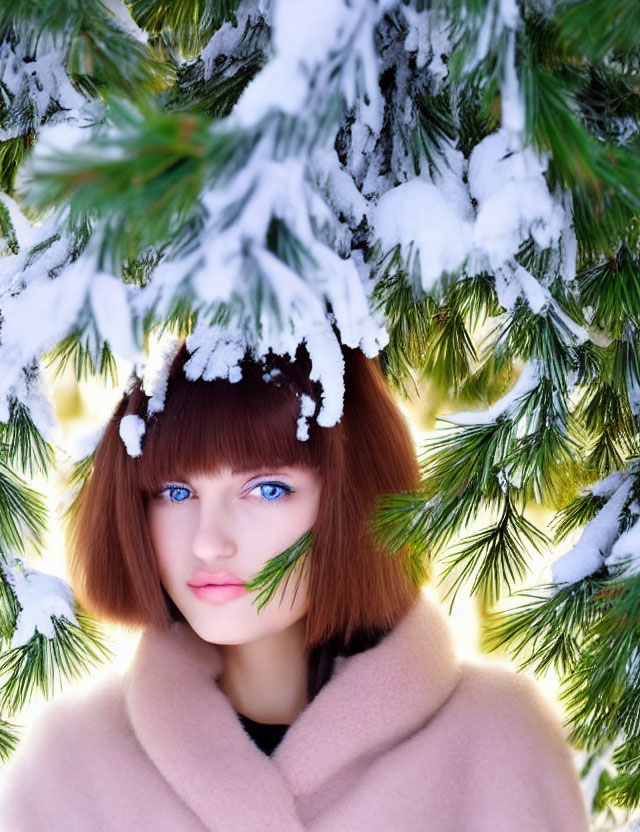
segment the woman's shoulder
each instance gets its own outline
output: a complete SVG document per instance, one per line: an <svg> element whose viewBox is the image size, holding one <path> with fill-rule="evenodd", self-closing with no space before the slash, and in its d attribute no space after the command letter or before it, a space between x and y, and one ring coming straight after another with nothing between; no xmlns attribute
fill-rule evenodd
<svg viewBox="0 0 640 832"><path fill-rule="evenodd" d="M581 791L578 771L558 702L541 684L530 677L498 663L463 662L458 684L438 714L440 725L433 732L425 725L425 743L429 744L429 733L442 737L443 755L465 785L465 799L471 807L482 807L483 816L503 818L493 829L510 828L504 822L518 806L519 818L514 818L511 828L577 831L584 832L588 827L586 804Z"/></svg>
<svg viewBox="0 0 640 832"><path fill-rule="evenodd" d="M512 721L519 723L526 722L539 723L540 721L549 723L562 732L562 713L559 703L545 688L541 682L504 664L496 662L478 660L463 662L460 680L455 693L458 702L463 705L470 718L489 723L498 718L505 728Z"/></svg>
<svg viewBox="0 0 640 832"><path fill-rule="evenodd" d="M493 732L498 726L503 737L516 731L523 741L531 734L533 740L542 738L539 733L557 738L565 745L568 734L563 725L561 709L557 701L545 690L540 682L503 664L479 660L462 662L459 681L447 704L451 715L455 714L455 720L466 726L474 725L476 733Z"/></svg>
<svg viewBox="0 0 640 832"><path fill-rule="evenodd" d="M578 782L574 754L568 741L569 735L558 700L547 691L540 682L509 667L498 663L474 661L463 663L458 685L442 711L442 717L448 724L450 737L472 768L478 768L478 777L490 777L492 771L500 771L514 778L531 777L532 781L538 778L539 769L546 766L546 778L556 776L567 783L574 792Z"/></svg>

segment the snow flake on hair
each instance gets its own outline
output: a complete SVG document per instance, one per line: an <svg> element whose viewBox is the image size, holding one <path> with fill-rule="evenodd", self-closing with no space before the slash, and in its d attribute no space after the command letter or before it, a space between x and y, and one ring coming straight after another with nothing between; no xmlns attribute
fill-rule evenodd
<svg viewBox="0 0 640 832"><path fill-rule="evenodd" d="M316 407L316 403L313 398L303 393L300 397L300 415L297 421L297 431L296 436L299 441L307 441L309 436L309 419L314 414Z"/></svg>
<svg viewBox="0 0 640 832"><path fill-rule="evenodd" d="M184 364L184 371L187 378L192 381L202 378L207 381L219 378L226 379L232 383L238 382L242 377L242 372L239 365L247 350L251 346L243 335L239 332L217 325L210 326L199 322L192 333L186 339L187 350L191 353L191 358Z"/></svg>
<svg viewBox="0 0 640 832"><path fill-rule="evenodd" d="M278 368L273 368L272 370L265 372L262 376L263 381L267 382L271 381L281 374L281 370Z"/></svg>
<svg viewBox="0 0 640 832"><path fill-rule="evenodd" d="M120 419L119 434L125 445L128 454L132 457L138 457L142 454L141 442L146 430L146 425L143 419L139 416L135 414L129 414Z"/></svg>
<svg viewBox="0 0 640 832"><path fill-rule="evenodd" d="M151 416L164 410L170 369L179 347L179 340L173 336L160 340L155 347L150 350L149 360L146 366L142 381L142 387L145 393L149 398L147 406L147 415Z"/></svg>

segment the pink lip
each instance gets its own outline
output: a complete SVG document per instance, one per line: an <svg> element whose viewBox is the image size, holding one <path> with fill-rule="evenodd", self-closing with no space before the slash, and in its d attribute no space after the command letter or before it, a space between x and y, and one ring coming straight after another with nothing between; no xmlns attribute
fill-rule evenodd
<svg viewBox="0 0 640 832"><path fill-rule="evenodd" d="M196 588L214 585L215 586L237 585L244 586L246 582L235 574L225 571L221 571L210 573L203 570L198 570L189 582L189 585Z"/></svg>
<svg viewBox="0 0 640 832"><path fill-rule="evenodd" d="M220 604L248 594L248 591L244 585L236 584L228 584L226 585L213 585L191 586L192 591L199 599L216 604Z"/></svg>

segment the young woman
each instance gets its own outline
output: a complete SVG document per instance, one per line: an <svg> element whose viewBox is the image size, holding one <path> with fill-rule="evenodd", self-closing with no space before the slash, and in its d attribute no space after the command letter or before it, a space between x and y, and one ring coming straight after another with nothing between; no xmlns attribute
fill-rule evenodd
<svg viewBox="0 0 640 832"><path fill-rule="evenodd" d="M345 408L339 424L327 429L312 423L306 442L297 437L302 397L309 396L319 409L323 390L309 379L310 361L302 345L292 361L271 355L259 362L246 354L240 381L187 381L183 369L188 353L183 346L171 367L164 411L151 417L140 384L123 397L98 446L91 476L80 495L71 532L70 567L74 589L83 606L102 618L143 630L131 667L81 695L67 695L49 704L5 772L0 814L5 832L127 832L141 828L166 832L586 832L587 822L577 776L557 715L530 680L490 665L462 663L456 654L446 619L435 600L420 589L425 579L406 552L391 554L377 549L367 527L378 495L417 488L418 469L408 427L389 393L377 360L345 347ZM275 557L310 531L312 544L261 610L247 584ZM140 456L129 456L119 433L122 418L134 414L147 422Z"/></svg>

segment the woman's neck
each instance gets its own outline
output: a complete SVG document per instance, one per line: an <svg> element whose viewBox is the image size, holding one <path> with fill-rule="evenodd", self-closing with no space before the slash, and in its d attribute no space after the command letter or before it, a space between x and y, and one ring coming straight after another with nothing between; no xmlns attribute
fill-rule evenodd
<svg viewBox="0 0 640 832"><path fill-rule="evenodd" d="M220 645L225 665L217 684L230 701L235 710L255 721L270 724L291 724L307 704L307 656L304 644L305 618L285 630L248 643L235 645Z"/></svg>

